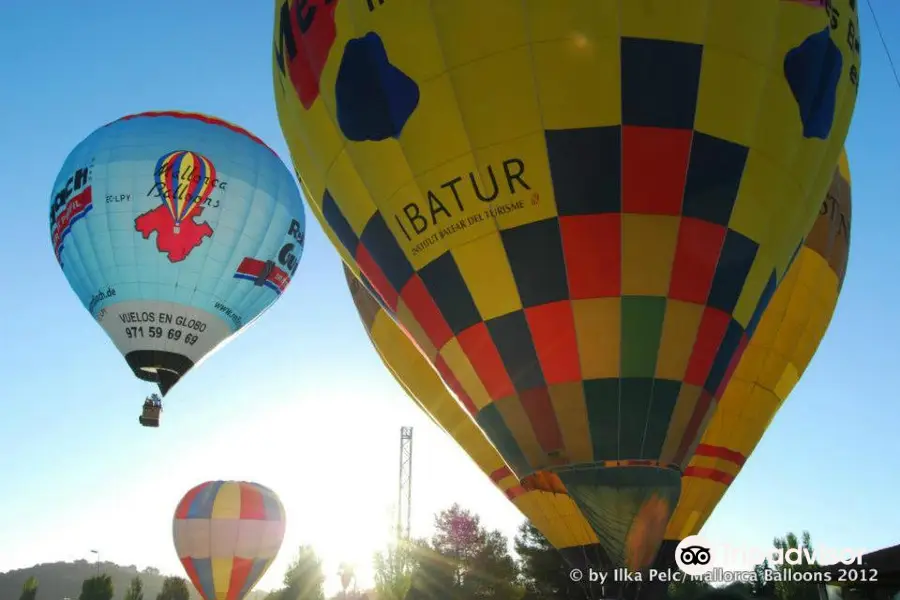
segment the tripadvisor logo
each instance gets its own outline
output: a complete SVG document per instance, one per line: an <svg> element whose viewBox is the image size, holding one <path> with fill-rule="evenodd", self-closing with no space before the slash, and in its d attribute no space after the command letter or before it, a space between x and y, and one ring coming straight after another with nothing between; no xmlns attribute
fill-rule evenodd
<svg viewBox="0 0 900 600"><path fill-rule="evenodd" d="M675 551L675 562L680 570L691 576L699 576L718 568L729 570L748 569L766 559L771 567L811 565L817 563L821 565L840 563L847 565L861 565L863 552L858 550L821 548L814 549L805 547L784 549L772 547L765 548L729 545L696 536L689 536L680 542Z"/></svg>

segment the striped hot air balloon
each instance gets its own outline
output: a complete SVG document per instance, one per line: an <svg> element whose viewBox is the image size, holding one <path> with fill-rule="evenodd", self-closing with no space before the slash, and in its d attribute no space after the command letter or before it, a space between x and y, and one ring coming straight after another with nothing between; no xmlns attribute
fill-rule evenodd
<svg viewBox="0 0 900 600"><path fill-rule="evenodd" d="M173 539L177 554L195 588L205 600L243 600L265 573L279 551L285 533L285 515L283 506L275 492L257 483L238 481L209 481L192 488L179 503L173 519Z"/></svg>

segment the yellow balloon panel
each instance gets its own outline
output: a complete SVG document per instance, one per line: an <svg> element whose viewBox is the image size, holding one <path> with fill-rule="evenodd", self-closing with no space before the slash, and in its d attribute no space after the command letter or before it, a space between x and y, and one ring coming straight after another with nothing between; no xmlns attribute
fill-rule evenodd
<svg viewBox="0 0 900 600"><path fill-rule="evenodd" d="M680 467L693 452L767 302L809 229L829 183L854 110L859 69L857 16L849 0L834 0L825 7L807 1L589 0L375 0L371 2L279 0L275 3L273 74L279 118L313 212L346 261L411 337L519 479L547 470L557 474L615 563L641 566L654 553L679 494Z"/></svg>
<svg viewBox="0 0 900 600"><path fill-rule="evenodd" d="M827 329L835 309L844 278L849 252L851 213L851 187L849 167L846 154L842 153L828 193L821 205L820 213L787 275L776 291L727 388L694 455L684 473L681 498L666 532L666 539L679 540L699 532L760 440L771 421L808 366Z"/></svg>
<svg viewBox="0 0 900 600"><path fill-rule="evenodd" d="M390 317L348 268L344 264L344 272L356 307L370 340L383 363L414 402L442 429L456 441L460 447L529 520L557 549L597 544L596 536L563 488L556 493L536 489L528 490L523 487L463 408L447 390L440 378L406 334Z"/></svg>

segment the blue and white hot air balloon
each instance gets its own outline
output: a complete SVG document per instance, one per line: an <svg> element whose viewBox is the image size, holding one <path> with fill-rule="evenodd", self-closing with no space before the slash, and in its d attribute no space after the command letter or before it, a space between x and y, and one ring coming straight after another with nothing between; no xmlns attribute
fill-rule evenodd
<svg viewBox="0 0 900 600"><path fill-rule="evenodd" d="M293 175L266 143L240 127L207 115L170 111L129 115L96 130L71 152L58 175L51 194L49 222L53 249L65 276L82 303L111 338L137 377L157 384L162 395L217 346L256 318L279 298L295 274L303 249L305 229L304 207Z"/></svg>

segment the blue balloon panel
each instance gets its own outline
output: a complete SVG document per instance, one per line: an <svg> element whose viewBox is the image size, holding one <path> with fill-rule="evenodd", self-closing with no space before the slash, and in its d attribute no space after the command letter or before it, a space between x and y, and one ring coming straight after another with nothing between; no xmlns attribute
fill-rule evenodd
<svg viewBox="0 0 900 600"><path fill-rule="evenodd" d="M303 251L305 223L303 204L294 177L274 152L259 139L235 125L204 115L175 112L158 112L126 116L95 131L71 152L57 177L50 200L50 231L54 252L69 283L87 309L109 335L139 378L158 383L163 394L196 363L273 304L291 281Z"/></svg>

